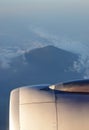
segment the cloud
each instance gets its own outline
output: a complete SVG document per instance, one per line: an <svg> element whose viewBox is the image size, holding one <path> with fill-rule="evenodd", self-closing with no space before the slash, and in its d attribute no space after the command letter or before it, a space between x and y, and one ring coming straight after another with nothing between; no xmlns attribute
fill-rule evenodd
<svg viewBox="0 0 89 130"><path fill-rule="evenodd" d="M43 28L37 27L39 28L32 27L31 29L34 33L34 34L38 36L39 42L42 41L41 44L42 45L44 46L49 45L53 45L59 48L73 53L78 55L79 57L80 58L76 61L74 61L73 66L68 70L73 71L77 71L79 73L83 73L83 78L86 79L84 78L89 78L89 44L87 43L82 43L79 41L73 41L72 39L68 39L64 37L59 37L61 36L51 34L42 29ZM43 42L42 40L43 38Z"/></svg>
<svg viewBox="0 0 89 130"><path fill-rule="evenodd" d="M11 59L17 56L22 55L27 51L37 48L40 48L48 45L52 45L64 50L71 52L78 55L79 57L79 58L76 62L75 60L71 68L69 68L69 71L78 71L76 72L81 73L82 71L83 75L84 73L83 78L89 78L89 44L87 43L82 43L79 41L74 41L74 40L59 36L60 35L55 35L49 32L43 28L39 27L31 26L30 25L29 30L32 35L33 36L25 40L23 39L24 40L22 44L17 44L16 48L14 45L14 48L10 46L10 47L5 46L5 47L0 49L0 63L1 61L0 65L4 68L8 68L10 67L10 63Z"/></svg>
<svg viewBox="0 0 89 130"><path fill-rule="evenodd" d="M0 48L0 68L4 69L8 69L12 66L10 66L11 60L12 59L16 57L25 53L25 50L21 49L18 47L14 48L10 47L6 47L4 48Z"/></svg>
<svg viewBox="0 0 89 130"><path fill-rule="evenodd" d="M38 28L32 27L30 28L33 33L34 31L34 34L38 36L40 40L39 41L42 39L46 39L40 44L46 45L50 45L50 44L55 46L64 50L66 50L70 52L82 55L82 57L86 57L89 56L89 52L88 54L89 49L89 45L87 44L82 43L79 41L73 41L72 39L64 38L66 37L61 37L58 35L51 34L44 30L39 27ZM48 41L48 43L45 43L45 41Z"/></svg>

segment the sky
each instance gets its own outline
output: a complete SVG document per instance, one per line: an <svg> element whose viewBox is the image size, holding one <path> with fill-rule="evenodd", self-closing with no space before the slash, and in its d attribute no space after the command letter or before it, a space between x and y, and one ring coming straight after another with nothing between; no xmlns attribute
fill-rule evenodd
<svg viewBox="0 0 89 130"><path fill-rule="evenodd" d="M58 34L59 33L61 33L61 35L74 35L70 37L76 36L75 35L76 32L79 36L80 38L80 32L82 36L83 34L81 33L87 33L89 30L88 26L89 20L89 2L86 0L48 0L10 0L0 0L0 18L2 22L4 22L5 26L7 24L7 26L12 22L13 24L13 18L17 23L14 24L20 24L17 22L21 22L25 24L32 24L32 26L42 27L43 28L47 29L47 31L51 31ZM6 22L10 22L8 23Z"/></svg>
<svg viewBox="0 0 89 130"><path fill-rule="evenodd" d="M25 51L30 50L34 48L42 47L48 45L53 45L65 50L67 50L77 54L81 55L83 62L85 62L87 57L89 57L88 51L89 49L89 1L87 0L0 0L0 62L2 62L4 66L5 65L9 59L24 53Z"/></svg>
<svg viewBox="0 0 89 130"><path fill-rule="evenodd" d="M24 13L25 15L29 13L33 14L35 13L37 14L39 12L43 14L43 13L47 14L48 13L52 14L54 13L58 14L69 13L69 14L76 13L78 14L79 12L79 14L88 13L89 9L88 6L89 8L89 2L86 0L59 0L61 1L57 0L17 0L19 1L15 0L1 0L0 3L0 13L5 14L3 13L10 14L14 14L12 13L18 14L18 13L22 14Z"/></svg>
<svg viewBox="0 0 89 130"><path fill-rule="evenodd" d="M52 33L59 36L64 37L70 38L76 40L87 41L85 42L89 41L88 37L89 29L88 22L89 24L89 2L86 0L45 0L4 0L0 0L0 22L1 27L0 35L4 34L7 30L8 35L11 30L11 33L20 30L22 27L22 29L26 28L25 29L29 28L29 26L33 26L37 28L45 29L48 33ZM25 31L24 29L23 31Z"/></svg>

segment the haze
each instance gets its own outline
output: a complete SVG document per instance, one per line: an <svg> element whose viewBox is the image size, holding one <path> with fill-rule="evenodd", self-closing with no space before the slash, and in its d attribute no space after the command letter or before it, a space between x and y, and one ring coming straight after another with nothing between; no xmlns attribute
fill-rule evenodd
<svg viewBox="0 0 89 130"><path fill-rule="evenodd" d="M86 60L86 66L88 63L89 62L85 59L89 56L88 52L89 48L89 35L88 37L89 31L89 2L86 0L84 1L78 0L30 0L0 0L0 62L2 62L5 66L9 59L21 54L28 50L32 50L31 49L49 45L53 45L65 50L72 51L70 52L76 53L82 56L82 60L81 63L85 63ZM86 67L82 65L83 69L85 67L88 71L88 67L87 65Z"/></svg>
<svg viewBox="0 0 89 130"><path fill-rule="evenodd" d="M83 1L79 0L59 0L61 1L55 0L29 0L31 1L25 0L12 0L14 1L8 0L1 0L0 3L0 35L12 35L13 39L13 41L16 40L16 35L18 32L19 31L18 37L24 41L25 39L24 40L25 34L30 40L30 33L31 27L38 28L39 28L43 31L45 31L54 35L56 35L61 38L65 39L69 39L74 41L78 41L83 43L85 44L89 42L88 33L89 35L89 3L87 0ZM22 32L24 37L20 37L20 35ZM13 43L14 42L10 43L13 44Z"/></svg>

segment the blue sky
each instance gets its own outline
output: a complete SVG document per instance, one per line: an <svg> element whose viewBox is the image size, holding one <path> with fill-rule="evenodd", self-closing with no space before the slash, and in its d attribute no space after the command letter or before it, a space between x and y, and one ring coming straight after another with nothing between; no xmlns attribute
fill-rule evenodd
<svg viewBox="0 0 89 130"><path fill-rule="evenodd" d="M9 48L14 46L16 48L31 48L36 46L37 47L44 45L50 44L55 45L56 42L57 47L59 43L59 49L60 48L60 44L65 42L66 46L68 45L66 44L71 44L70 49L69 48L70 52L74 46L72 43L75 43L75 45L78 43L84 46L88 46L89 42L89 1L87 0L0 0L0 48L5 47L6 50L9 46ZM44 44L44 38L46 42ZM77 47L79 47L79 46L75 46Z"/></svg>

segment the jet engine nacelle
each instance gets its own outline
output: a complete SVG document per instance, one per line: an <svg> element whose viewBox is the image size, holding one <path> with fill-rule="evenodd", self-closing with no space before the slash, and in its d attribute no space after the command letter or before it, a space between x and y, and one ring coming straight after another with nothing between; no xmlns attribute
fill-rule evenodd
<svg viewBox="0 0 89 130"><path fill-rule="evenodd" d="M68 88L63 91L63 88L66 88L66 85L61 84L63 85L52 86L48 86L42 85L35 87L30 87L30 86L19 88L16 89L11 92L10 101L10 130L89 130L89 94L83 93L79 93L79 88L78 90L78 94L75 90L75 92L72 92L68 91ZM73 88L73 86L71 87L69 87L69 89ZM74 85L75 88L77 86L75 85ZM68 87L68 83L67 86Z"/></svg>

